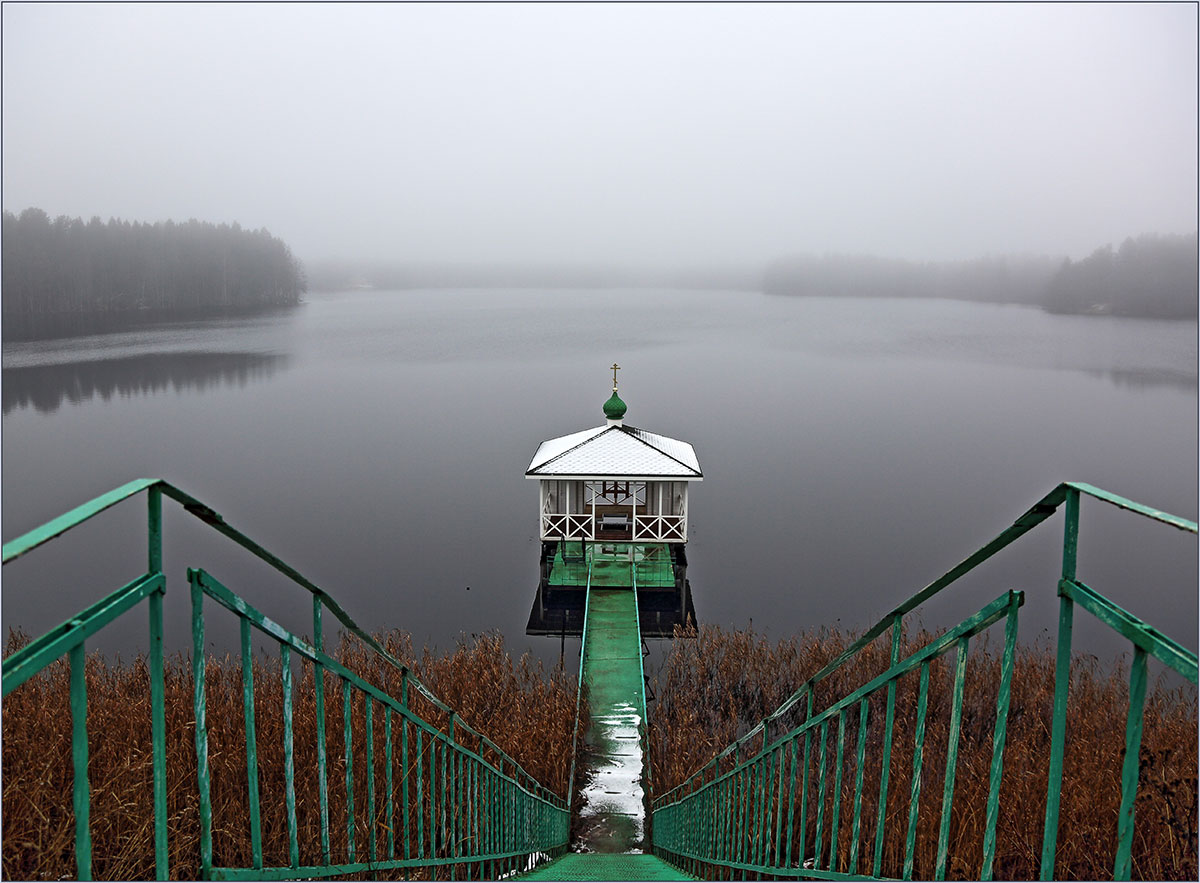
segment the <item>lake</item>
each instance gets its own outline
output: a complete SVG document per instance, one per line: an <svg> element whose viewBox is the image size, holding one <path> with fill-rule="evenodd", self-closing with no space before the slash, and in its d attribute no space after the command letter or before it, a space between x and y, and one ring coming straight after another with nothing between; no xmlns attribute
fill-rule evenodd
<svg viewBox="0 0 1200 883"><path fill-rule="evenodd" d="M786 298L739 291L436 291L312 293L303 306L285 315L189 322L125 332L5 345L3 356L3 537L8 540L81 502L138 476L163 477L204 502L332 593L364 627L409 629L419 643L451 647L459 634L498 629L513 647L556 662L560 642L523 635L537 580L537 487L522 475L540 440L601 424L616 360L629 424L693 443L706 478L691 488L689 574L699 620L781 636L826 625L860 630L1000 532L1061 480L1085 481L1184 517L1197 517L1197 323L1048 315L1034 308L933 300ZM1079 577L1194 650L1197 644L1197 545L1194 537L1091 501L1083 502ZM39 634L144 569L144 505L139 498L4 568L4 626ZM166 501L168 644L189 647L186 566L201 566L284 624L310 633L308 597ZM922 621L930 627L954 623L1011 587L1028 591L1021 640L1034 643L1054 628L1062 524L1059 514L928 608ZM146 645L144 615L123 622L97 645L130 654ZM1077 645L1107 658L1122 648L1082 621ZM208 630L217 649L234 635L232 620Z"/></svg>

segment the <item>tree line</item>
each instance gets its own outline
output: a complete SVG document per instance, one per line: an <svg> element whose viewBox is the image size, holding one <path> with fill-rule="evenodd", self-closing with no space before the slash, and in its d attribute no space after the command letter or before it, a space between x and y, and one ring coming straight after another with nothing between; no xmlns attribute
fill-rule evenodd
<svg viewBox="0 0 1200 883"><path fill-rule="evenodd" d="M775 294L863 297L927 297L961 299L991 302L1035 304L1039 302L1041 293L1058 267L1060 259L1043 256L990 256L956 262L917 262L866 255L834 255L780 259L769 265L764 276L763 291Z"/></svg>
<svg viewBox="0 0 1200 883"><path fill-rule="evenodd" d="M90 220L60 216L52 220L42 209L28 208L17 215L5 210L2 216L2 304L5 317L180 311L201 313L296 304L307 287L303 269L287 245L264 229L246 230L236 223L218 225L202 221L141 223L95 217Z"/></svg>
<svg viewBox="0 0 1200 883"><path fill-rule="evenodd" d="M1051 313L1100 314L1161 318L1197 318L1197 234L1186 235L1147 235L1126 239L1116 252L1107 245L1081 261L1049 256L988 256L966 261L921 263L866 255L832 255L791 257L773 261L765 270L762 289L771 294L864 297L932 297L1040 306Z"/></svg>
<svg viewBox="0 0 1200 883"><path fill-rule="evenodd" d="M1115 252L1110 244L1100 248L1079 262L1065 261L1048 286L1044 301L1046 310L1057 313L1089 313L1160 318L1196 318L1200 296L1200 278L1198 274L1197 234L1172 236L1146 235L1126 239Z"/></svg>

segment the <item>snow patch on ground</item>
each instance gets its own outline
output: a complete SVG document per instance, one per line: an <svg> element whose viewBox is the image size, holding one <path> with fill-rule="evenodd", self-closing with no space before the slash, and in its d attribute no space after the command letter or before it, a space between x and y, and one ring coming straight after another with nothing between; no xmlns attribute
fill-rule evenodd
<svg viewBox="0 0 1200 883"><path fill-rule="evenodd" d="M631 704L622 703L615 706L611 712L595 716L592 721L599 745L592 777L582 791L584 804L580 815L585 818L616 814L629 817L633 821L637 840L644 838L644 794L642 786L643 760L639 731L642 721L639 710Z"/></svg>
<svg viewBox="0 0 1200 883"><path fill-rule="evenodd" d="M523 864L519 865L516 869L498 876L497 880L503 880L515 877L533 870L540 865L553 859L548 853L540 852L536 852L526 856Z"/></svg>

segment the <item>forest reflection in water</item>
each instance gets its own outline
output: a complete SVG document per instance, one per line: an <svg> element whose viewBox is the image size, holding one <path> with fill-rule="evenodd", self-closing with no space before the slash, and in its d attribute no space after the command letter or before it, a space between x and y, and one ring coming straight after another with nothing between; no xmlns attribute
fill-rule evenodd
<svg viewBox="0 0 1200 883"><path fill-rule="evenodd" d="M48 365L13 367L3 369L3 411L5 415L18 408L31 407L42 413L52 413L66 402L77 404L97 396L107 401L116 394L124 397L162 392L202 391L217 386L244 387L249 383L268 379L288 365L289 356L280 354L247 352L158 352Z"/></svg>
<svg viewBox="0 0 1200 883"><path fill-rule="evenodd" d="M1164 386L1183 391L1196 391L1200 384L1196 375L1188 372L1163 369L1149 369L1145 370L1127 370L1087 371L1089 375L1106 379L1112 382L1115 386L1136 389L1146 389Z"/></svg>

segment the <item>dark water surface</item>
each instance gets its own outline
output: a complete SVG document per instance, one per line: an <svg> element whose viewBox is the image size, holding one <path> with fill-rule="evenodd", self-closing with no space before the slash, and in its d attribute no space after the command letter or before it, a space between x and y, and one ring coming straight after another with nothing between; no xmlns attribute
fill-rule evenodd
<svg viewBox="0 0 1200 883"><path fill-rule="evenodd" d="M1197 324L1051 315L1030 308L953 302L774 298L748 292L582 291L449 291L315 295L292 315L193 322L131 332L5 346L3 356L3 536L8 540L103 491L139 476L162 476L205 502L335 595L365 627L410 629L418 641L449 647L459 634L499 629L514 647L557 660L559 642L522 634L537 580L537 489L522 474L540 440L600 424L613 361L619 362L629 424L693 442L707 478L692 490L689 576L701 621L756 628L776 637L824 625L861 629L991 538L1061 480L1082 480L1194 520L1197 513ZM1084 502L1079 577L1191 647L1197 646L1197 547L1195 538L1092 502ZM144 503L138 498L3 569L3 625L40 634L144 568ZM168 643L188 647L186 566L199 565L288 626L309 633L309 599L167 501ZM1062 526L1058 515L925 612L928 626L953 623L1011 587L1029 592L1020 632L1031 643L1053 627ZM141 612L97 645L132 653L146 644ZM1083 621L1080 640L1103 656L1121 649ZM208 628L217 648L234 634L231 622Z"/></svg>

